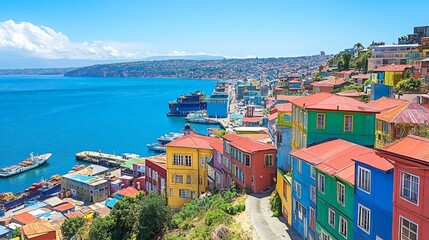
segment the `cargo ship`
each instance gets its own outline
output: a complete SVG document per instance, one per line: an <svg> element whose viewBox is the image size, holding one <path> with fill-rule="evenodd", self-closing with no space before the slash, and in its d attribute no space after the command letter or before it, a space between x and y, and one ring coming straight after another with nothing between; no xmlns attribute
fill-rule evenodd
<svg viewBox="0 0 429 240"><path fill-rule="evenodd" d="M29 158L25 159L23 162L8 167L2 168L0 170L0 177L7 177L11 176L27 171L45 164L52 155L51 153L48 153L40 155L34 156L32 152Z"/></svg>
<svg viewBox="0 0 429 240"><path fill-rule="evenodd" d="M187 116L189 113L197 111L206 110L207 108L207 103L205 100L205 96L203 92L204 91L197 91L190 94L186 94L181 96L175 100L171 101L168 103L170 111L167 115L168 116Z"/></svg>

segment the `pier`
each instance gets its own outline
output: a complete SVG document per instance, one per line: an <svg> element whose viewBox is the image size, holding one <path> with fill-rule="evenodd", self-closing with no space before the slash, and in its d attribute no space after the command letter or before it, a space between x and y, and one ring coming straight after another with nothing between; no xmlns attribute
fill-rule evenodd
<svg viewBox="0 0 429 240"><path fill-rule="evenodd" d="M109 167L117 167L127 161L127 159L123 158L123 157L111 154L104 153L92 151L84 151L82 152L76 153L76 160L78 161L82 161L96 164Z"/></svg>

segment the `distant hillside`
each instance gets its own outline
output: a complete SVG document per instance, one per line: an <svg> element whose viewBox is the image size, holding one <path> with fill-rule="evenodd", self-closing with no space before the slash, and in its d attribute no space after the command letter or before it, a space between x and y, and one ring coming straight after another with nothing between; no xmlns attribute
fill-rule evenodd
<svg viewBox="0 0 429 240"><path fill-rule="evenodd" d="M82 76L97 77L136 77L159 78L165 77L180 78L211 79L233 79L256 78L263 76L268 77L274 77L286 75L292 71L296 72L298 71L304 75L309 74L317 69L320 64L326 64L327 60L330 56L317 56L312 56L285 58L264 58L242 59L204 60L174 60L152 61L144 61L121 63L96 65L75 69L64 74L70 76L78 77Z"/></svg>
<svg viewBox="0 0 429 240"><path fill-rule="evenodd" d="M222 56L200 55L188 55L186 56L157 56L145 58L144 61L153 61L172 60L222 60L226 58Z"/></svg>
<svg viewBox="0 0 429 240"><path fill-rule="evenodd" d="M0 69L0 75L63 75L67 72L74 70L76 68L36 68L34 69Z"/></svg>

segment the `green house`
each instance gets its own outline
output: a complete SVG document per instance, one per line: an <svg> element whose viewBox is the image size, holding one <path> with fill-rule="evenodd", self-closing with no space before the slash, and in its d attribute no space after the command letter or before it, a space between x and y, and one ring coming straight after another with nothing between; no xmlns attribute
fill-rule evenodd
<svg viewBox="0 0 429 240"><path fill-rule="evenodd" d="M293 149L298 149L303 148L315 143L329 139L338 138L361 145L371 147L374 145L375 135L375 116L378 112L364 103L349 97L345 97L327 93L318 93L315 94L291 100L292 105L292 122L291 145Z"/></svg>
<svg viewBox="0 0 429 240"><path fill-rule="evenodd" d="M317 198L316 202L317 206L316 215L316 231L320 239L347 239L349 240L354 238L353 226L354 212L354 181L355 165L353 159L360 155L369 153L374 150L356 144L339 139L335 139L324 143L326 150L321 150L324 152L316 153L323 161L316 166L317 186Z"/></svg>

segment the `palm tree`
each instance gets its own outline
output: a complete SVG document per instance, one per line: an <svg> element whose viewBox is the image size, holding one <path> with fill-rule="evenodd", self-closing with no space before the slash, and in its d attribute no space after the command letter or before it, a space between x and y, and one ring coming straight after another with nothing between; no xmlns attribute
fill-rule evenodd
<svg viewBox="0 0 429 240"><path fill-rule="evenodd" d="M357 50L358 50L364 49L364 46L359 42L355 44L354 44L353 48Z"/></svg>

